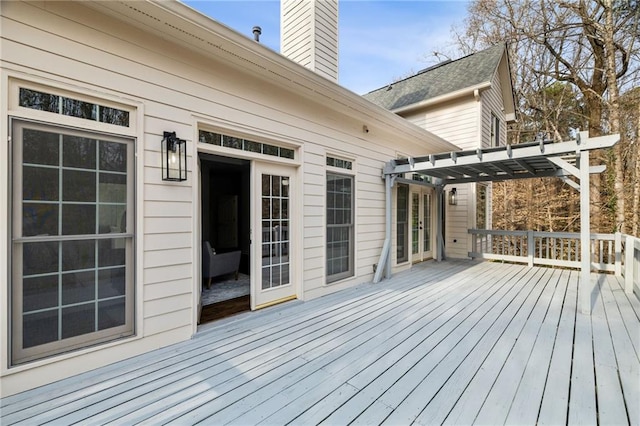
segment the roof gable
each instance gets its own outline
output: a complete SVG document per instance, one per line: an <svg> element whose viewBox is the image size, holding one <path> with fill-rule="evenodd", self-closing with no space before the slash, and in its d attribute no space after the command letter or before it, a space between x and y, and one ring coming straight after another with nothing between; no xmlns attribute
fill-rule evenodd
<svg viewBox="0 0 640 426"><path fill-rule="evenodd" d="M421 71L415 75L376 90L364 95L366 99L389 110L396 110L414 104L426 101L444 95L491 82L505 53L505 44L499 44L485 50L451 61L446 61Z"/></svg>

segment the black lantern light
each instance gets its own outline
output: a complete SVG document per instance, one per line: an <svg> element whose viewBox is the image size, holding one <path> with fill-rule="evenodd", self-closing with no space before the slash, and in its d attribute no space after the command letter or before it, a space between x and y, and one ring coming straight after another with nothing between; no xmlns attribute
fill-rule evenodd
<svg viewBox="0 0 640 426"><path fill-rule="evenodd" d="M165 132L162 141L161 153L162 155L162 180L167 181L185 181L187 178L186 153L186 140L177 138L175 132Z"/></svg>
<svg viewBox="0 0 640 426"><path fill-rule="evenodd" d="M457 190L455 187L450 190L448 199L449 203L449 205L457 205L458 199L457 194Z"/></svg>

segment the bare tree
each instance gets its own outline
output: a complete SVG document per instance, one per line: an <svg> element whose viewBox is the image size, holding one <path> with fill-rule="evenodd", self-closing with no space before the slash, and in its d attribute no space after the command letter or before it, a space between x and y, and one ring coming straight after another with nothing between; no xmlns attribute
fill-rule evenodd
<svg viewBox="0 0 640 426"><path fill-rule="evenodd" d="M462 50L468 53L498 42L509 42L519 110L523 112L521 122L512 128L513 132L524 133L518 139L531 140L542 132L557 140L565 135L569 127L586 126L591 136L621 131L620 94L636 86L639 79L638 32L639 0L475 0L469 5L469 16L462 31L456 31L455 36ZM623 140L612 152L601 155L594 160L607 164L609 174L604 178L600 176L595 178L592 185L592 227L599 231L624 230L629 211L625 204L625 188L629 183L637 181L636 163L629 163L630 158L637 160L637 140L634 151L629 149L630 140ZM557 96L558 82L576 88L579 93L561 92L562 97ZM568 108L573 112L574 124L563 115ZM637 222L637 209L631 212L632 222Z"/></svg>

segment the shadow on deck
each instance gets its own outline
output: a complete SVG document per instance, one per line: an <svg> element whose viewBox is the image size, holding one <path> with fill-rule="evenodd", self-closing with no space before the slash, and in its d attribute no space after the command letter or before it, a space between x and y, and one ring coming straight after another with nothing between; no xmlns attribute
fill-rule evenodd
<svg viewBox="0 0 640 426"><path fill-rule="evenodd" d="M293 302L257 312L243 314L202 327L192 340L1 400L1 423L107 423L128 424L140 422L192 424L202 420L209 424L286 424L347 423L432 424L503 424L567 423L640 424L640 303L636 297L626 295L615 275L593 275L600 291L594 299L592 317L576 311L579 272L575 271L485 262L449 261L423 263L378 284L366 284L307 302Z"/></svg>

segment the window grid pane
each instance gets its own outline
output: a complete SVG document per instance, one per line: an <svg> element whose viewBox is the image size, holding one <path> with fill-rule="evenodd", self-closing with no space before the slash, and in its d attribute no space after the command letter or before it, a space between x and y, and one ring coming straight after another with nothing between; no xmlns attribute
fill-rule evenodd
<svg viewBox="0 0 640 426"><path fill-rule="evenodd" d="M263 290L282 286L290 283L289 232L289 193L288 189L289 183L289 177L263 174L261 179L262 183L262 266L261 281Z"/></svg>
<svg viewBox="0 0 640 426"><path fill-rule="evenodd" d="M215 133L203 130L199 130L199 142L219 146L223 146L229 148L251 152L288 159L294 159L295 155L295 151L291 149L269 144L257 142L249 140Z"/></svg>
<svg viewBox="0 0 640 426"><path fill-rule="evenodd" d="M424 197L424 230L423 251L431 251L431 232L432 234L431 225L431 194L425 194Z"/></svg>
<svg viewBox="0 0 640 426"><path fill-rule="evenodd" d="M129 164L133 149L132 142L107 142L96 139L41 131L16 124L22 131L23 138L17 140L16 149L20 151L22 142L37 147L40 138L46 149L54 149L58 154L54 164L51 157L42 165L33 166L25 161L36 157L21 155L22 161L14 163L14 167L21 167L23 180L16 183L24 189L15 193L15 211L21 212L23 218L22 235L14 235L14 251L22 264L14 264L14 285L22 296L22 311L16 310L13 318L14 330L17 326L22 337L15 347L14 363L20 363L24 358L37 359L40 352L47 355L65 351L65 339L73 338L76 346L80 337L89 344L96 339L92 334L104 330L108 335L110 328L117 337L132 333L133 324L126 325L128 315L126 306L132 307L132 282L127 283L127 276L132 264L132 235L126 235L126 211L132 192L130 175L134 164ZM44 189L38 194L31 189L32 170L37 168L54 172L41 184ZM90 238L51 241L37 241L38 237L58 235L69 237L85 235ZM105 232L118 234L111 238L94 239L89 236ZM50 144L53 134L59 147ZM31 237L30 241L20 242L21 237ZM105 151L99 145L116 148ZM112 154L104 161L105 152Z"/></svg>
<svg viewBox="0 0 640 426"><path fill-rule="evenodd" d="M408 261L408 215L409 189L407 185L398 185L397 190L396 223L396 251L397 263Z"/></svg>
<svg viewBox="0 0 640 426"><path fill-rule="evenodd" d="M419 251L419 215L419 193L412 193L412 213L411 217L412 223L412 254L417 254Z"/></svg>
<svg viewBox="0 0 640 426"><path fill-rule="evenodd" d="M327 173L326 193L327 207L326 211L327 219L327 238L326 257L327 281L332 282L353 275L353 203L353 177L339 174Z"/></svg>
<svg viewBox="0 0 640 426"><path fill-rule="evenodd" d="M20 88L19 93L19 105L23 107L43 111L65 115L88 120L102 122L108 124L112 124L124 127L129 127L129 112L124 110L99 105L92 103L24 88Z"/></svg>

